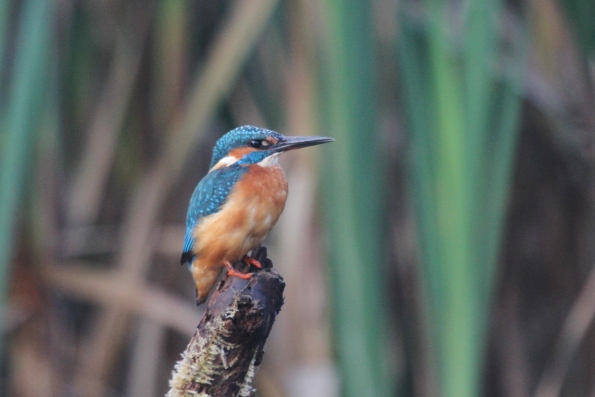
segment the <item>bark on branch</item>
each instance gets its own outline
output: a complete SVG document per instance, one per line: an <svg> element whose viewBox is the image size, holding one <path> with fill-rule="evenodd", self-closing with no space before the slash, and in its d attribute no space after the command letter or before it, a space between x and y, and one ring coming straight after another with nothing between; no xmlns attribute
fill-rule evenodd
<svg viewBox="0 0 595 397"><path fill-rule="evenodd" d="M248 397L253 393L252 382L256 367L261 363L264 353L263 348L275 319L283 303L283 292L285 285L283 279L272 267L272 263L267 257L266 248L260 247L252 254L263 266L263 270L257 272L248 280L225 276L208 301L207 309L195 333L181 359L176 365L170 383L170 390L166 397L192 396L197 397Z"/></svg>

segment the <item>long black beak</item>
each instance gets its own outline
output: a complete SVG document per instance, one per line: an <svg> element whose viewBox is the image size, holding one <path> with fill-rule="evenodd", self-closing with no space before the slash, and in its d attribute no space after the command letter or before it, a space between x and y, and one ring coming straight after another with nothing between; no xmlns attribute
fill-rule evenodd
<svg viewBox="0 0 595 397"><path fill-rule="evenodd" d="M283 152L296 149L317 145L334 141L335 139L329 137L309 136L286 136L273 146L270 150L274 152Z"/></svg>

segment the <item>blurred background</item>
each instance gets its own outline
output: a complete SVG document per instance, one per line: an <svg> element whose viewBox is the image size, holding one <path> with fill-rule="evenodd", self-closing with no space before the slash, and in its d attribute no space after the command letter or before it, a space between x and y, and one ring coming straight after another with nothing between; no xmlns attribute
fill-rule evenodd
<svg viewBox="0 0 595 397"><path fill-rule="evenodd" d="M595 219L594 96L595 4L588 0L461 1L419 0L282 1L270 0L204 1L162 0L0 0L0 396L159 396L166 393L171 372L205 310L194 305L194 285L186 269L179 265L187 203L197 183L207 171L214 142L226 131L247 123L292 135L327 135L337 139L333 144L287 154L282 160L291 188L286 210L266 242L271 259L286 281L285 303L271 334L254 384L260 397L417 396L471 397L476 396L595 396Z"/></svg>

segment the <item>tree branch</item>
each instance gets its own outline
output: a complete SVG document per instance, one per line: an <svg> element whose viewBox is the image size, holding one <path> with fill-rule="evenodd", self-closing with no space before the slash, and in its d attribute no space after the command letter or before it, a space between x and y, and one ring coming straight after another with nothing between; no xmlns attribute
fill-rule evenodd
<svg viewBox="0 0 595 397"><path fill-rule="evenodd" d="M264 353L263 348L276 316L279 312L283 303L283 292L285 284L282 278L272 267L272 262L267 257L266 248L260 247L253 252L253 257L263 265L263 270L257 272L248 280L226 276L212 294L205 313L181 360L176 364L170 383L170 390L166 397L192 396L197 397L248 397L253 393L252 382L256 367L261 363Z"/></svg>

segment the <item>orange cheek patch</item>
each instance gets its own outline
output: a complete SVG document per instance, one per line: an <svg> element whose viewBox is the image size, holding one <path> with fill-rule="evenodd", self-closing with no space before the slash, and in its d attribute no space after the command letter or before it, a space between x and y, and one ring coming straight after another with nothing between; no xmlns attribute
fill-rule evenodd
<svg viewBox="0 0 595 397"><path fill-rule="evenodd" d="M234 157L238 159L240 159L244 156L252 152L256 152L256 149L249 147L244 147L240 148L232 149L229 153L229 155Z"/></svg>
<svg viewBox="0 0 595 397"><path fill-rule="evenodd" d="M264 140L267 142L272 146L273 145L277 143L278 143L278 139L272 137L268 137Z"/></svg>

